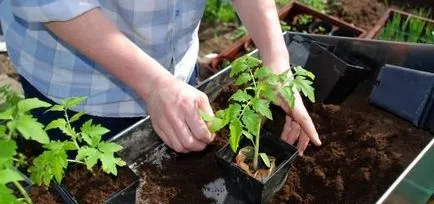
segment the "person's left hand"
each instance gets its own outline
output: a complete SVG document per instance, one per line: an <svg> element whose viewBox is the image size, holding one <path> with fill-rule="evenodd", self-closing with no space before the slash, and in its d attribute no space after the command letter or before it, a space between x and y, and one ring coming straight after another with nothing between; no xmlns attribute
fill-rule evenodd
<svg viewBox="0 0 434 204"><path fill-rule="evenodd" d="M311 118L308 113L304 105L301 97L298 92L295 97L295 104L293 109L290 108L287 103L286 103L281 100L278 105L286 112L285 124L283 130L281 134L281 139L292 145L297 141L297 147L299 150L299 155L302 156L310 141L312 141L315 145L320 146L321 142L318 135ZM268 67L269 67L276 73L281 73L290 68L287 58L282 60L275 60L271 63L267 63Z"/></svg>

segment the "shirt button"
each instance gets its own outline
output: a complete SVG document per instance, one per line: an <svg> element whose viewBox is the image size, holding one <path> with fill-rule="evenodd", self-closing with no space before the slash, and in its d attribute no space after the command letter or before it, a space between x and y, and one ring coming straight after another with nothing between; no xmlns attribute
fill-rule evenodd
<svg viewBox="0 0 434 204"><path fill-rule="evenodd" d="M175 11L175 16L178 17L180 12L178 9Z"/></svg>

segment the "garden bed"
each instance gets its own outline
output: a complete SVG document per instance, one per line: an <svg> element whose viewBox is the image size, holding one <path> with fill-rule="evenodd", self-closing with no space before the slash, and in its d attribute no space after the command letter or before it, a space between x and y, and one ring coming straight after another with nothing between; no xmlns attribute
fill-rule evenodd
<svg viewBox="0 0 434 204"><path fill-rule="evenodd" d="M355 92L341 105L334 105L314 104L310 109L310 113L318 129L323 146L319 147L309 147L303 158L297 158L290 172L286 183L271 203L299 203L332 202L343 201L353 203L374 203L380 196L428 142L431 137L429 133L415 128L410 124L376 108L369 105L367 98L371 85L367 82L361 84ZM204 152L184 155L174 153L162 146L142 157L141 161L137 162L139 174L143 181L139 194L139 202L148 203L187 203L193 200L203 203L212 203L216 200L222 201L228 198L220 171L215 159L215 152L226 143L227 134L223 133L218 135L216 140ZM225 106L224 102L234 89L229 86L215 101L214 106ZM275 124L266 124L267 129L275 129L278 133L282 126L277 118Z"/></svg>
<svg viewBox="0 0 434 204"><path fill-rule="evenodd" d="M330 15L326 15L294 1L279 10L279 19L289 25L291 31L315 34L314 29L317 30L326 29L325 33L316 33L316 34L331 35L341 35L347 37L362 37L366 34L365 30L358 28ZM252 39L248 36L245 36L225 49L215 58L209 64L210 71L215 73L222 68L226 67L228 63L245 54L255 49Z"/></svg>

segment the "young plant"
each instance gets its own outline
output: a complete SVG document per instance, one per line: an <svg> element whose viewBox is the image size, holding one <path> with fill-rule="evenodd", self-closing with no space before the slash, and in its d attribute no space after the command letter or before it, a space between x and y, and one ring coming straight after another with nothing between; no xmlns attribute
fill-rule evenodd
<svg viewBox="0 0 434 204"><path fill-rule="evenodd" d="M248 32L245 26L239 26L236 31L234 36L230 38L232 39L230 40L237 40L245 36ZM289 31L291 30L291 26L286 23L287 22L281 21L280 20L280 24L282 32Z"/></svg>
<svg viewBox="0 0 434 204"><path fill-rule="evenodd" d="M21 165L27 163L26 158L21 154L17 152L16 138L21 137L27 140L33 140L43 144L49 144L49 138L44 130L44 126L35 119L30 113L31 110L44 107L46 108L52 105L34 98L26 99L11 90L8 86L2 86L0 89L0 95L4 103L0 109L0 197L3 203L32 203L32 201L20 182L24 180L23 176L18 172L17 168ZM18 194L8 187L13 186L20 192ZM23 198L16 198L20 193Z"/></svg>
<svg viewBox="0 0 434 204"><path fill-rule="evenodd" d="M33 165L29 170L31 174L31 178L35 183L48 185L53 177L57 182L61 182L69 163L76 163L86 165L88 170L93 171L93 167L99 162L101 162L102 170L106 173L117 175L117 166L123 166L127 164L113 154L119 151L123 148L115 143L102 141L102 136L110 131L100 125L94 124L92 120L88 120L81 126L80 131L73 128L71 124L79 120L84 113L79 112L70 117L66 109L74 108L84 100L83 96L64 100L61 104L52 106L48 111L58 111L63 112L65 118L60 118L50 122L45 129L46 131L57 128L69 138L63 141L53 141L43 146L46 150L39 156L33 160ZM76 153L75 159L68 159L69 153Z"/></svg>
<svg viewBox="0 0 434 204"><path fill-rule="evenodd" d="M269 68L262 66L262 61L250 56L243 56L233 62L231 67L230 76L235 78L235 84L241 88L229 98L230 104L227 108L216 112L215 116L210 116L202 112L200 112L203 119L209 123L209 128L211 132L215 132L228 125L230 132L229 143L232 150L235 154L239 149L239 142L244 137L251 141L253 147L245 147L248 149L253 149L253 169L258 171L258 158L260 157L265 165L270 169L270 160L266 153L259 152L260 146L260 142L261 124L264 119L273 119L272 113L269 107L271 103L279 104L281 98L290 108L294 108L295 98L296 94L301 91L310 101L314 102L314 89L311 85L315 75L299 66L293 68L294 74L292 75L289 70L280 74L274 74ZM246 150L244 147L240 152Z"/></svg>
<svg viewBox="0 0 434 204"><path fill-rule="evenodd" d="M312 22L313 18L311 15L303 14L305 15L299 15L297 21L298 24L304 26L310 24Z"/></svg>
<svg viewBox="0 0 434 204"><path fill-rule="evenodd" d="M417 43L422 36L423 30L425 26L425 21L419 18L413 17L412 16L409 20L408 31L409 35L407 41L408 42L410 42Z"/></svg>
<svg viewBox="0 0 434 204"><path fill-rule="evenodd" d="M301 0L302 3L306 4L306 5L315 9L321 12L322 13L329 13L330 11L327 0Z"/></svg>

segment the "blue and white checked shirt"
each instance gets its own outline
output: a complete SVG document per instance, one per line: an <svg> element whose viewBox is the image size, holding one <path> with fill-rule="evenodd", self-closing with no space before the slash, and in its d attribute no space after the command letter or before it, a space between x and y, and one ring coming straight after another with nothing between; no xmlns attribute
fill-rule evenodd
<svg viewBox="0 0 434 204"><path fill-rule="evenodd" d="M112 21L114 25L145 52L155 59L167 69L175 75L177 79L184 81L188 80L196 63L199 47L197 32L204 8L205 0L4 0L2 6L11 7L5 12L0 14L3 24L10 59L20 74L29 81L41 92L49 98L58 103L65 98L75 96L87 96L85 103L74 110L97 116L114 117L134 117L146 115L146 108L144 103L130 88L110 74L97 64L63 42L47 30L42 23L52 21L63 21L72 19L94 8L100 8L106 17Z"/></svg>

